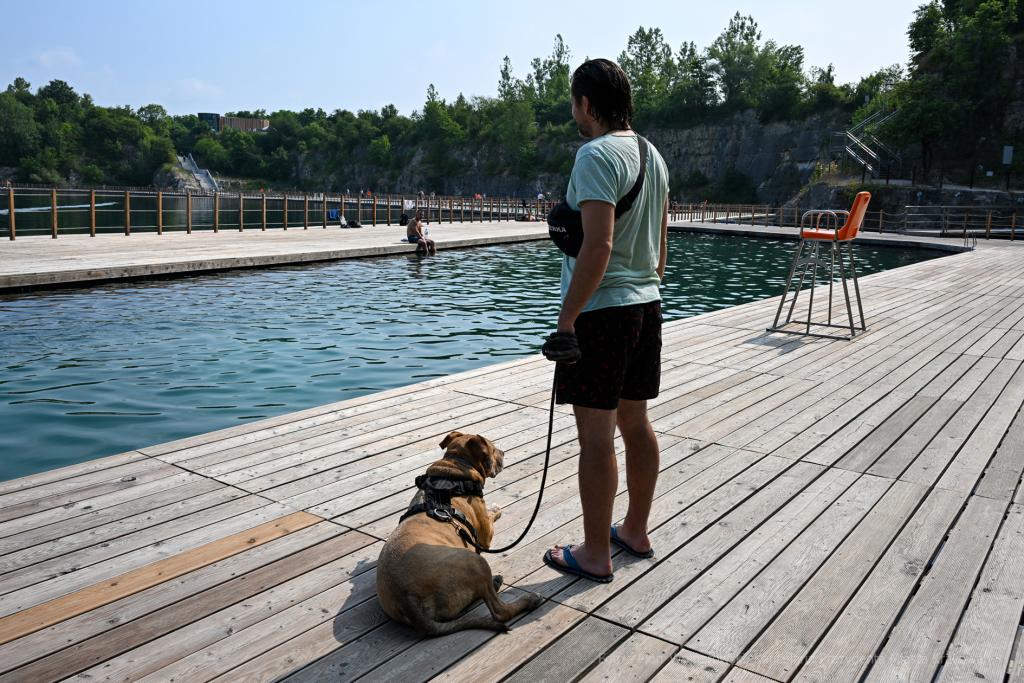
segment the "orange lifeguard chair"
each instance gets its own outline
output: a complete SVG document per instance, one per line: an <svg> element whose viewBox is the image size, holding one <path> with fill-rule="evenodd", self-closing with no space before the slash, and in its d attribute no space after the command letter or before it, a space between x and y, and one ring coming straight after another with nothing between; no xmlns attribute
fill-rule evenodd
<svg viewBox="0 0 1024 683"><path fill-rule="evenodd" d="M869 192L859 192L850 211L815 210L806 212L801 219L801 239L773 325L767 331L834 339L851 340L859 333L867 332L855 266L852 244L863 222L871 196ZM812 322L814 295L818 266L829 272L829 297L827 323ZM836 260L839 256L839 265L848 318L847 325L832 324L832 293ZM811 268L812 280L809 292L809 306L806 320L792 320L794 309L809 268ZM850 267L860 321L860 327L856 326L849 295L842 248L843 243L847 245ZM779 325L781 314L786 303L796 271L800 266L804 267L792 297L785 322ZM812 333L811 327L850 329L848 335ZM830 244L830 264L819 256L821 245ZM790 324L805 324L805 330L783 329ZM811 246L807 257L803 256L805 244ZM843 226L839 225L839 216L844 216ZM820 228L824 217L826 224L826 229ZM834 222L834 229L828 229L829 222Z"/></svg>

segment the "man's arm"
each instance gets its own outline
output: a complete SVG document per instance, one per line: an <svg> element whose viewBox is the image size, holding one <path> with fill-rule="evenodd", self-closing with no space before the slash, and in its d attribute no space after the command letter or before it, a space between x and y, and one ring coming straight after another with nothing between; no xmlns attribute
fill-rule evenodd
<svg viewBox="0 0 1024 683"><path fill-rule="evenodd" d="M574 322L600 284L608 265L612 249L614 229L614 205L603 201L592 200L580 204L584 229L584 239L574 267L572 278L559 316L557 330L563 332L574 332Z"/></svg>
<svg viewBox="0 0 1024 683"><path fill-rule="evenodd" d="M668 204L668 199L666 198L665 208L663 214L661 225L661 232L660 249L659 264L657 268L657 272L660 280L663 280L667 261Z"/></svg>

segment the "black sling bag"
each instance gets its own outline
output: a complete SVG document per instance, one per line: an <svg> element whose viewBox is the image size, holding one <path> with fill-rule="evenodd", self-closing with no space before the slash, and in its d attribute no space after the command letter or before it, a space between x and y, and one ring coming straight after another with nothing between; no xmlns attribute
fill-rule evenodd
<svg viewBox="0 0 1024 683"><path fill-rule="evenodd" d="M577 257L583 243L582 212L570 209L566 199L562 199L548 214L549 236L560 250L573 258ZM636 135L638 143L640 160L640 169L636 180L629 192L615 204L615 220L631 209L641 190L645 180L647 155L647 142L643 137Z"/></svg>

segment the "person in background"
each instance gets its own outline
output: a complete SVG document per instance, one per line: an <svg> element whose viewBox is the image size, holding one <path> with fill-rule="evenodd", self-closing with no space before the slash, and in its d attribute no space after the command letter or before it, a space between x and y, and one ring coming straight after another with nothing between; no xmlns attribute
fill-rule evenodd
<svg viewBox="0 0 1024 683"><path fill-rule="evenodd" d="M414 218L410 220L407 226L407 238L409 243L413 244L417 244L417 252L422 252L428 254L436 254L436 245L434 241L426 237L422 227L423 223L424 212L421 209L416 211Z"/></svg>

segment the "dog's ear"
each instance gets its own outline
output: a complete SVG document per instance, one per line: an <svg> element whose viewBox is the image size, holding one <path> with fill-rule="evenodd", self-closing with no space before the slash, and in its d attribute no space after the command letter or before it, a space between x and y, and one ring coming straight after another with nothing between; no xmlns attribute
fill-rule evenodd
<svg viewBox="0 0 1024 683"><path fill-rule="evenodd" d="M462 432L453 431L447 436L445 438L440 444L440 449L447 449L448 445L456 439L461 436L462 436Z"/></svg>
<svg viewBox="0 0 1024 683"><path fill-rule="evenodd" d="M481 435L475 435L466 443L472 453L473 459L477 461L482 468L486 477L494 477L501 472L503 465L503 453L495 447L493 443Z"/></svg>

